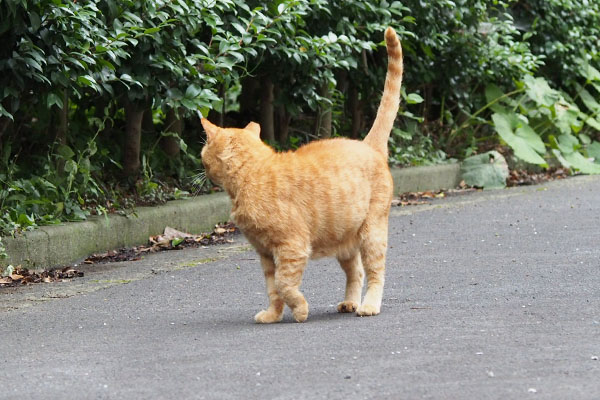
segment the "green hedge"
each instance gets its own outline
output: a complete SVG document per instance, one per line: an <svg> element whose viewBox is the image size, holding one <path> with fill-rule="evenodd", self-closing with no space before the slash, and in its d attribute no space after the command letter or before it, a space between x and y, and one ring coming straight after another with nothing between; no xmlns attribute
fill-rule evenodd
<svg viewBox="0 0 600 400"><path fill-rule="evenodd" d="M63 220L76 220L128 206L123 187L133 187L137 200L154 201L179 195L160 188L190 186L187 180L201 166L196 156L203 140L197 117L202 114L221 124L242 125L253 119L261 123L263 138L279 148L293 148L315 138L342 135L358 138L367 131L377 107L387 63L381 35L386 26L393 26L400 34L405 54L405 73L402 110L390 142L392 162L415 164L471 154L499 144L508 146L518 158L545 166L553 158L577 171L594 172L598 158L599 97L598 44L600 5L582 0L471 1L355 1L297 0L255 1L230 0L120 1L3 0L0 11L0 233Z"/></svg>

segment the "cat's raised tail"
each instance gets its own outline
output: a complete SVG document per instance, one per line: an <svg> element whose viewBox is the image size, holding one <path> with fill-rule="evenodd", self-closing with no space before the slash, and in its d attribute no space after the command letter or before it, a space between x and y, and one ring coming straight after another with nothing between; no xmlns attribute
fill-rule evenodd
<svg viewBox="0 0 600 400"><path fill-rule="evenodd" d="M387 156L388 152L388 140L396 116L398 112L400 99L400 94L403 72L403 56L401 44L394 30L389 26L385 32L385 38L388 56L388 66L383 94L381 100L375 120L371 128L364 141L379 152Z"/></svg>

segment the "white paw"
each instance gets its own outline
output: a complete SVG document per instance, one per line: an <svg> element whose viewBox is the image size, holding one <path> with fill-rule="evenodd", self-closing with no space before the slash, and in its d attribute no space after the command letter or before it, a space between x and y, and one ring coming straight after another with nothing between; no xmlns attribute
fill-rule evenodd
<svg viewBox="0 0 600 400"><path fill-rule="evenodd" d="M292 312L293 316L297 323L298 322L305 322L308 316L308 306L306 303L304 304L296 307Z"/></svg>
<svg viewBox="0 0 600 400"><path fill-rule="evenodd" d="M358 308L356 312L358 316L371 316L376 315L380 313L380 307L377 307L372 305L366 304L364 304L359 307Z"/></svg>
<svg viewBox="0 0 600 400"><path fill-rule="evenodd" d="M272 311L268 310L263 310L256 314L254 318L257 323L273 323L282 321L283 313L278 314Z"/></svg>

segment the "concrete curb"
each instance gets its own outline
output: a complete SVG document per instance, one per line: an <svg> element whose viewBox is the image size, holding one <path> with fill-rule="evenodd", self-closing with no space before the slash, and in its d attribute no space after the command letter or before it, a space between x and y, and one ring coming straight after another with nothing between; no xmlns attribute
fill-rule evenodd
<svg viewBox="0 0 600 400"><path fill-rule="evenodd" d="M149 236L160 234L168 226L184 231L196 233L211 231L216 223L228 220L231 207L228 197L224 192L192 199L171 201L162 206L136 208L136 216L128 216L112 215L108 217L92 217L86 221L69 223L61 225L42 227L33 231L25 233L14 238L8 237L2 239L8 255L3 264L21 265L34 270L69 264L90 254L128 246L133 246L147 243Z"/></svg>
<svg viewBox="0 0 600 400"><path fill-rule="evenodd" d="M149 236L161 234L166 226L190 233L206 232L212 230L216 223L228 220L231 209L231 205L227 194L219 193L191 199L173 201L159 207L141 207L136 209L137 216L126 217L117 215L106 217L92 217L86 221L43 227L31 232L27 232L14 238L8 237L1 238L9 257L1 265L20 265L34 270L38 270L72 263L91 254L128 246L133 246L147 243ZM447 189L457 187L460 181L460 163L443 165L392 169L396 194L417 191Z"/></svg>
<svg viewBox="0 0 600 400"><path fill-rule="evenodd" d="M403 168L392 168L391 172L394 180L394 194L432 190L450 189L458 187L460 181L461 171L460 163L455 163L451 164L446 164L430 166Z"/></svg>

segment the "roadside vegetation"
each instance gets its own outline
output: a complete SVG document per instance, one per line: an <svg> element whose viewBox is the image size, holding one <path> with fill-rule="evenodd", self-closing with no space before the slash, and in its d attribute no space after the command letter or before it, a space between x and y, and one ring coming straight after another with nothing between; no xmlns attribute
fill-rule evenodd
<svg viewBox="0 0 600 400"><path fill-rule="evenodd" d="M219 125L239 126L253 120L261 123L263 139L280 150L293 149L313 139L340 136L359 138L366 133L375 114L386 69L386 55L381 36L386 26L395 27L401 38L406 59L402 107L390 141L390 162L401 166L432 164L497 149L506 157L545 168L559 165L573 172L600 173L600 77L599 69L600 3L583 0L463 1L349 1L303 0L253 1L231 0L119 1L5 0L0 3L0 232L1 236L47 224L86 219L89 215L128 211L138 204L152 204L212 190L209 184L195 181L202 168L198 157L204 138L198 119L203 114Z"/></svg>

